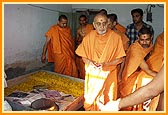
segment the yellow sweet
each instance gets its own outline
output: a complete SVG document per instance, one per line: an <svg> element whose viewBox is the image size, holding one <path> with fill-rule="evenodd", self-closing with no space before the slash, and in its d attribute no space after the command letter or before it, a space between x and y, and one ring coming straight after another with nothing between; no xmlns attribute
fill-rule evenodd
<svg viewBox="0 0 168 115"><path fill-rule="evenodd" d="M84 92L84 82L81 82L77 81L67 78L64 77L60 75L54 74L44 71L39 71L30 75L28 80L25 82L18 85L14 86L11 88L5 88L4 93L5 96L9 95L11 93L16 90L21 91L28 92L32 90L33 88L33 86L38 85L48 85L50 90L56 90L62 92L66 94L71 94L75 97L77 97L81 96Z"/></svg>

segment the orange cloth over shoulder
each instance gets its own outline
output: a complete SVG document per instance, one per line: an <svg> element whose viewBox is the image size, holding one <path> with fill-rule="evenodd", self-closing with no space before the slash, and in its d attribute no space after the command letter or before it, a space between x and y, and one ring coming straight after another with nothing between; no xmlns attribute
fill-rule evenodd
<svg viewBox="0 0 168 115"><path fill-rule="evenodd" d="M164 60L164 32L162 32L156 39L154 46L154 48L151 55L147 61L148 64L150 69L154 71L159 72L163 64Z"/></svg>
<svg viewBox="0 0 168 115"><path fill-rule="evenodd" d="M152 45L148 48L145 49L141 47L141 45L137 42L136 42L132 44L129 48L126 54L125 66L122 74L122 82L120 88L120 92L122 97L123 97L129 94L130 92L131 94L132 88L136 79L136 77L138 74L137 70L141 63L144 59L147 54L151 51L152 47Z"/></svg>
<svg viewBox="0 0 168 115"><path fill-rule="evenodd" d="M50 43L48 45L48 61L50 61L54 62L54 71L58 73L59 73L76 77L78 76L77 74L77 70L75 62L74 44L73 37L72 39L71 31L69 27L63 28L62 28L57 25L53 25L45 34L47 38L51 38Z"/></svg>
<svg viewBox="0 0 168 115"><path fill-rule="evenodd" d="M86 35L92 30L94 29L93 25L91 24L87 24L85 28Z"/></svg>
<svg viewBox="0 0 168 115"><path fill-rule="evenodd" d="M115 27L115 28L125 34L126 30L126 28L120 24L118 22L116 26Z"/></svg>
<svg viewBox="0 0 168 115"><path fill-rule="evenodd" d="M152 44L151 44L149 48L145 48L141 47L141 46L138 42L137 40L136 42L131 45L128 50L126 54L126 58L125 65L122 76L122 80L126 81L131 74L132 74L137 70L141 63L144 59L147 54L151 51L153 47Z"/></svg>
<svg viewBox="0 0 168 115"><path fill-rule="evenodd" d="M114 32L115 32L121 36L121 38L123 45L124 50L127 51L127 50L129 46L129 38L123 33L119 30L114 30Z"/></svg>
<svg viewBox="0 0 168 115"><path fill-rule="evenodd" d="M108 31L106 34L106 35L99 37L99 36L96 31L97 30L92 30L90 33L85 36L82 42L78 47L76 50L76 54L80 56L94 61L98 61L102 52L103 48L104 50L104 45L103 43L109 39L110 39L108 43L109 47L105 52L103 57L100 63L105 62L110 62L111 60L119 58L125 56L125 52L124 52L122 43L121 38L121 36L120 36L111 30L109 28ZM116 49L117 47L117 51ZM100 51L101 53L99 53ZM115 38L117 39L114 39Z"/></svg>

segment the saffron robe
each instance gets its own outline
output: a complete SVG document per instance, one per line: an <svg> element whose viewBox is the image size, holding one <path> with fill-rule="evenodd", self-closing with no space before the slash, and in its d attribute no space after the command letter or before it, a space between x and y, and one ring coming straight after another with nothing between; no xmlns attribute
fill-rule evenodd
<svg viewBox="0 0 168 115"><path fill-rule="evenodd" d="M122 74L122 79L121 84L119 89L120 91L121 98L126 96L133 92L138 88L136 87L135 89L135 84L140 84L138 80L137 81L137 77L139 73L139 71L137 71L140 65L148 53L150 53L153 47L152 48L152 43L149 48L145 48L141 47L141 46L137 41L131 45L128 50L126 54L125 66ZM132 110L132 107L128 108L125 110Z"/></svg>
<svg viewBox="0 0 168 115"><path fill-rule="evenodd" d="M148 64L150 69L156 72L159 72L162 66L163 66L164 60L164 32L163 32L157 36L154 46L153 50L151 54L151 55L147 61L147 65ZM158 94L158 96L152 99L149 106L149 111L155 111L157 107L159 99L160 94L159 96Z"/></svg>
<svg viewBox="0 0 168 115"><path fill-rule="evenodd" d="M115 27L116 29L125 34L126 30L126 28L120 24L118 22L117 25Z"/></svg>
<svg viewBox="0 0 168 115"><path fill-rule="evenodd" d="M92 30L94 29L93 25L91 24L87 24L85 28L86 35Z"/></svg>
<svg viewBox="0 0 168 115"><path fill-rule="evenodd" d="M112 30L121 36L122 44L123 42L123 47L125 52L128 50L129 46L129 38L123 33L119 30L116 29ZM117 69L118 72L116 73L118 74L120 70L121 66L121 64L118 64ZM120 93L118 89L118 97L120 97ZM117 84L120 85L120 83Z"/></svg>
<svg viewBox="0 0 168 115"><path fill-rule="evenodd" d="M63 74L75 77L78 77L78 75L75 60L74 43L71 33L70 27L62 28L57 25L53 25L45 34L46 38L51 38L49 43L48 46L48 61L50 62L54 62L54 71L57 73Z"/></svg>
<svg viewBox="0 0 168 115"><path fill-rule="evenodd" d="M154 77L147 74L147 73L141 70L138 74L136 80L136 84L135 82L133 92L143 86L149 83L153 78ZM158 105L159 97L160 95L157 96L152 99L147 100L150 101L147 103L149 103L148 107L143 106L143 102L142 104L135 105L133 109L133 110L144 111L142 110L146 109L146 111L156 111L157 105ZM146 103L145 101L144 103Z"/></svg>
<svg viewBox="0 0 168 115"><path fill-rule="evenodd" d="M123 45L124 50L127 51L127 50L129 46L129 38L123 33L119 30L114 30L114 32L115 32L121 36L121 38Z"/></svg>
<svg viewBox="0 0 168 115"><path fill-rule="evenodd" d="M117 96L117 70L116 68L117 64L115 65L109 65L111 66L104 65L101 70L96 69L92 68L92 65L89 65L85 64L86 75L85 76L85 85L84 96L85 100L84 105L85 110L98 110L96 103L95 103L97 99L101 100L101 102L105 104L110 100L116 100ZM113 31L112 30L108 30L106 34L104 36L100 35L97 34L96 30L92 30L87 36L85 36L82 42L78 47L76 50L76 54L80 56L99 63L104 63L111 62L111 61L122 57L126 55L125 54L120 36Z"/></svg>
<svg viewBox="0 0 168 115"><path fill-rule="evenodd" d="M150 69L156 72L159 72L162 66L163 66L164 58L164 32L161 33L161 34L157 36L154 46L154 48L151 54L151 55L147 61L148 64Z"/></svg>

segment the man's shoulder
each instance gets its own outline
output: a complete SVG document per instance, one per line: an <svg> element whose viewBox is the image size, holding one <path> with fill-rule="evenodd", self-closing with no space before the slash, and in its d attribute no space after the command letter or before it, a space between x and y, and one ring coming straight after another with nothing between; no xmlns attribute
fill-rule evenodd
<svg viewBox="0 0 168 115"><path fill-rule="evenodd" d="M118 22L116 26L118 26L122 28L126 28L124 26L119 23Z"/></svg>
<svg viewBox="0 0 168 115"><path fill-rule="evenodd" d="M79 26L76 31L78 33L80 33L81 29Z"/></svg>
<svg viewBox="0 0 168 115"><path fill-rule="evenodd" d="M110 35L113 36L115 35L117 37L121 37L121 32L120 31L108 30L110 31Z"/></svg>
<svg viewBox="0 0 168 115"><path fill-rule="evenodd" d="M87 24L86 27L86 29L94 29L93 24Z"/></svg>
<svg viewBox="0 0 168 115"><path fill-rule="evenodd" d="M136 25L133 23L129 24L125 27L128 28L132 28Z"/></svg>
<svg viewBox="0 0 168 115"><path fill-rule="evenodd" d="M55 24L50 27L57 27L59 25Z"/></svg>
<svg viewBox="0 0 168 115"><path fill-rule="evenodd" d="M58 30L57 25L54 25L50 26L47 32L51 31L49 32L56 32L54 31Z"/></svg>
<svg viewBox="0 0 168 115"><path fill-rule="evenodd" d="M88 23L87 26L93 26L93 24Z"/></svg>
<svg viewBox="0 0 168 115"><path fill-rule="evenodd" d="M84 38L88 38L89 37L90 39L90 36L96 36L96 30L92 30L87 34L86 35Z"/></svg>
<svg viewBox="0 0 168 115"><path fill-rule="evenodd" d="M87 34L86 35L85 37L89 39L90 38L94 39L94 37L95 39L97 35L98 35L96 31L97 30L89 30L91 31Z"/></svg>
<svg viewBox="0 0 168 115"><path fill-rule="evenodd" d="M92 30L87 34L91 34L96 33L96 30Z"/></svg>
<svg viewBox="0 0 168 115"><path fill-rule="evenodd" d="M135 42L132 44L131 44L129 48L132 50L139 51L142 49L139 43L140 42L135 41L137 42Z"/></svg>
<svg viewBox="0 0 168 115"><path fill-rule="evenodd" d="M57 29L58 27L58 25L56 24L54 25L53 25L49 28L52 29Z"/></svg>
<svg viewBox="0 0 168 115"><path fill-rule="evenodd" d="M143 25L148 28L152 28L152 26L151 25L146 23L147 22L143 22Z"/></svg>

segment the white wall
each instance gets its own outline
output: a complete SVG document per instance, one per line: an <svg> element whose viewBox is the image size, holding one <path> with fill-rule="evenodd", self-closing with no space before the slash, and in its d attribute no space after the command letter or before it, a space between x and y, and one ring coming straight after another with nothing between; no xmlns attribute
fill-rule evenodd
<svg viewBox="0 0 168 115"><path fill-rule="evenodd" d="M25 4L5 4L4 7L4 60L5 68L14 67L12 68L19 66L19 67L26 68L26 70L33 69L42 66L42 64L40 61L41 54L42 52L42 48L45 41L45 33L49 28L52 25L57 23L58 15L59 15L59 11L64 12L71 12L72 8L73 7L69 4L70 5L52 4L32 4L34 5L46 8L46 9L44 9ZM52 9L50 10L46 10L48 9Z"/></svg>
<svg viewBox="0 0 168 115"><path fill-rule="evenodd" d="M116 13L118 15L118 19L119 23L120 23L124 26L126 27L128 24L132 23L131 10L135 8L140 8L145 11L147 9L147 5L149 4L130 4L126 3L124 4L120 4L112 3L112 2L108 4L95 3L89 4L73 4L72 7L73 10L78 9L103 9L101 8L107 9L108 13ZM147 23L151 25L154 29L155 33L154 34L155 37L163 31L164 25L164 8L162 8L155 4L155 8L152 8L153 17L151 18L153 18L153 22L152 23L148 22ZM146 13L144 13L144 20L146 23ZM152 2L151 3L152 5Z"/></svg>

